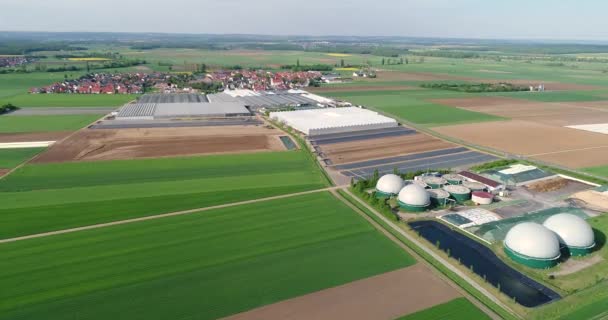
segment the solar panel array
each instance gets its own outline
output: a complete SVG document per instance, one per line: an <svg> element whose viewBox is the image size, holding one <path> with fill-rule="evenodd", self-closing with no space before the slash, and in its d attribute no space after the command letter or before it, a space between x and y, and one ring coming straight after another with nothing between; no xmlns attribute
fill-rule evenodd
<svg viewBox="0 0 608 320"><path fill-rule="evenodd" d="M140 118L147 117L152 118L156 110L157 103L139 103L135 104L128 104L124 106L118 111L117 118Z"/></svg>
<svg viewBox="0 0 608 320"><path fill-rule="evenodd" d="M145 94L138 99L138 103L200 103L209 102L206 96L198 94Z"/></svg>
<svg viewBox="0 0 608 320"><path fill-rule="evenodd" d="M288 105L300 105L307 104L316 105L317 103L316 101L305 97L299 94L287 93L281 93L279 94L264 94L257 96L249 96L237 97L242 101L248 106L256 108L269 107L276 107Z"/></svg>
<svg viewBox="0 0 608 320"><path fill-rule="evenodd" d="M323 145L355 141L371 139L375 139L393 137L414 134L418 131L409 128L401 127L394 127L390 128L387 128L368 130L357 132L327 134L308 137L312 145Z"/></svg>

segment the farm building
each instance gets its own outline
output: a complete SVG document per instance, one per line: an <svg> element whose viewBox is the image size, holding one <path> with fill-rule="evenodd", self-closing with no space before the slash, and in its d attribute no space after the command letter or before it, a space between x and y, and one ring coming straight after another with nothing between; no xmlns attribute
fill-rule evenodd
<svg viewBox="0 0 608 320"><path fill-rule="evenodd" d="M270 113L270 117L283 123L309 136L314 136L326 134L364 131L368 130L398 127L397 121L369 110L355 107L346 107L344 108L332 108L316 109L281 112L276 112Z"/></svg>
<svg viewBox="0 0 608 320"><path fill-rule="evenodd" d="M376 196L380 198L386 198L394 196L398 194L405 184L402 178L394 174L388 174L381 177L378 181L376 187Z"/></svg>
<svg viewBox="0 0 608 320"><path fill-rule="evenodd" d="M148 120L169 119L192 118L217 118L234 117L251 116L251 112L242 104L237 102L200 102L196 103L142 103L128 104L122 107L118 112L116 116L116 120Z"/></svg>
<svg viewBox="0 0 608 320"><path fill-rule="evenodd" d="M524 222L512 227L507 234L504 241L504 249L506 253L512 260L532 268L543 269L549 268L555 266L561 256L560 249L560 245L556 234L538 223L528 222Z"/></svg>
<svg viewBox="0 0 608 320"><path fill-rule="evenodd" d="M542 224L548 229L554 232L557 236L561 244L566 247L566 248L572 256L583 256L589 254L595 246L595 240L594 233L590 225L582 218L576 215L565 213L561 213L550 217Z"/></svg>
<svg viewBox="0 0 608 320"><path fill-rule="evenodd" d="M458 174L466 179L465 183L466 182L473 182L477 183L482 184L490 191L494 191L502 189L504 187L502 183L496 181L485 177L478 174L467 171L463 171ZM474 191L481 191L475 189L477 188L472 188L468 185L463 182L464 185L468 187Z"/></svg>
<svg viewBox="0 0 608 320"><path fill-rule="evenodd" d="M407 211L414 212L421 212L425 211L429 207L431 203L429 194L424 188L417 184L411 184L406 186L399 192L398 199L398 203L401 208Z"/></svg>

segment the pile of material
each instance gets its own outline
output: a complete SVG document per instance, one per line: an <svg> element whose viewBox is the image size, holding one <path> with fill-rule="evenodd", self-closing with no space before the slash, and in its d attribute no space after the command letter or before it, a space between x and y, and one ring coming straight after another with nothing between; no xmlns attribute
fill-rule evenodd
<svg viewBox="0 0 608 320"><path fill-rule="evenodd" d="M527 186L529 190L542 193L556 191L562 189L568 185L568 180L561 178L552 178L554 179L545 180L533 183Z"/></svg>

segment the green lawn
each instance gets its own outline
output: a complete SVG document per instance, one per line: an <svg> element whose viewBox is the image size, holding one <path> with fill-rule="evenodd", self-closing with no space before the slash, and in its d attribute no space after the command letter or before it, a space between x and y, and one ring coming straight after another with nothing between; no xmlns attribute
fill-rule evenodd
<svg viewBox="0 0 608 320"><path fill-rule="evenodd" d="M11 103L18 107L103 107L109 107L120 106L137 98L137 95L119 94L106 95L80 94L30 94L25 93L9 97L0 97L0 105L6 103Z"/></svg>
<svg viewBox="0 0 608 320"><path fill-rule="evenodd" d="M86 114L88 115L55 115L33 116L0 116L0 133L14 133L37 132L62 131L74 131L84 127L101 118L103 115L99 114L95 115Z"/></svg>
<svg viewBox="0 0 608 320"><path fill-rule="evenodd" d="M399 318L398 320L473 320L492 319L480 310L465 298L459 298L449 302Z"/></svg>
<svg viewBox="0 0 608 320"><path fill-rule="evenodd" d="M399 94L379 94L371 91L369 95L363 95L359 93L349 94L336 94L332 95L348 101L355 104L362 105L374 108L392 115L418 124L429 126L448 125L453 124L503 120L504 118L482 113L470 111L466 110L425 101L419 98L410 96L415 93L404 91ZM427 91L424 91L425 96L431 94ZM441 98L445 97L444 94Z"/></svg>
<svg viewBox="0 0 608 320"><path fill-rule="evenodd" d="M0 168L7 169L11 169L15 167L39 153L46 148L25 148L23 149L0 149Z"/></svg>
<svg viewBox="0 0 608 320"><path fill-rule="evenodd" d="M8 238L23 235L144 216L184 210L323 188L328 184L314 163L301 151L288 152L264 153L241 155L224 155L200 157L71 163L27 165L0 181L0 238Z"/></svg>
<svg viewBox="0 0 608 320"><path fill-rule="evenodd" d="M584 306L573 312L565 314L558 319L565 320L587 320L591 319L596 320L602 320L608 318L608 299L604 299L596 302L589 305Z"/></svg>
<svg viewBox="0 0 608 320"><path fill-rule="evenodd" d="M494 95L529 100L543 102L567 102L590 101L595 101L608 100L608 96L601 96L606 92L588 91L547 91L545 92L516 92L489 94L487 95Z"/></svg>
<svg viewBox="0 0 608 320"><path fill-rule="evenodd" d="M327 192L288 199L283 199L187 215L0 245L0 319L105 319L215 319L279 301L405 267L414 264L415 260L349 208Z"/></svg>
<svg viewBox="0 0 608 320"><path fill-rule="evenodd" d="M598 167L587 168L583 170L587 172L598 176L608 177L608 166L600 166Z"/></svg>

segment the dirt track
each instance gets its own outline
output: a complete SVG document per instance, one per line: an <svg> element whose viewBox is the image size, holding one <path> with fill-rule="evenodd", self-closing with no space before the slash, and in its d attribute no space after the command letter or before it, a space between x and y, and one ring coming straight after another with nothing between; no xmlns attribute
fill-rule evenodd
<svg viewBox="0 0 608 320"><path fill-rule="evenodd" d="M71 134L71 132L60 131L62 132L47 132L25 133L10 133L8 134L4 133L0 133L0 143L21 142L47 141L57 141L63 139Z"/></svg>
<svg viewBox="0 0 608 320"><path fill-rule="evenodd" d="M0 169L0 177L4 176L5 175L12 170L8 169Z"/></svg>
<svg viewBox="0 0 608 320"><path fill-rule="evenodd" d="M443 303L447 302L459 296L456 290L432 274L424 264L417 264L410 267L391 272L302 296L255 309L225 318L227 320L305 320L314 319L318 320L325 319L332 320L339 319L362 320L390 320Z"/></svg>
<svg viewBox="0 0 608 320"><path fill-rule="evenodd" d="M604 165L608 162L608 135L606 135L527 121L514 120L498 122L460 125L433 128L437 132L475 144L509 152L528 156L574 168Z"/></svg>
<svg viewBox="0 0 608 320"><path fill-rule="evenodd" d="M105 130L94 130L88 129L82 130L69 138L54 145L48 150L32 162L39 163L87 160L109 160L210 154L280 150L285 150L279 138L282 134L279 130L262 127L244 126L227 126L221 127L165 128L135 129Z"/></svg>
<svg viewBox="0 0 608 320"><path fill-rule="evenodd" d="M331 159L334 164L341 164L379 158L383 158L406 154L422 152L453 147L454 145L424 134L415 134L405 136L349 142L321 146L324 153Z"/></svg>

